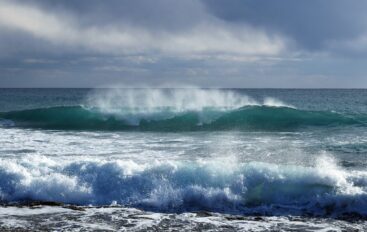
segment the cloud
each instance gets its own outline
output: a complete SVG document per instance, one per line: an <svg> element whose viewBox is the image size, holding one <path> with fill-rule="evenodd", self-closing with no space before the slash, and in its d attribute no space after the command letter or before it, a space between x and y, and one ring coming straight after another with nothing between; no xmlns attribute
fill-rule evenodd
<svg viewBox="0 0 367 232"><path fill-rule="evenodd" d="M161 86L197 85L207 87L356 87L367 86L367 72L365 71L367 51L367 14L363 11L367 6L367 2L363 0L348 1L342 0L281 0L277 1L261 0L111 0L107 2L99 0L80 0L76 1L64 0L0 0L0 87L91 87L120 83L132 86L150 85Z"/></svg>
<svg viewBox="0 0 367 232"><path fill-rule="evenodd" d="M367 2L363 0L346 1L344 0L300 0L296 1L292 0L281 0L277 1L259 0L228 0L224 5L222 0L202 0L212 14L225 21L238 24L245 23L257 27L262 28L267 31L275 31L293 39L297 44L299 49L315 52L322 50L327 50L332 52L330 44L336 41L341 42L353 41L356 38L367 32L367 14L364 12L367 6Z"/></svg>
<svg viewBox="0 0 367 232"><path fill-rule="evenodd" d="M282 52L285 48L285 40L280 36L275 34L270 36L265 32L249 26L234 27L212 17L203 12L204 17L189 28L185 28L180 31L170 31L148 28L143 25L131 25L128 23L121 22L118 26L113 23L101 25L83 25L79 23L78 16L71 13L73 12L59 12L50 10L46 11L39 7L5 1L0 2L0 24L9 30L20 31L53 44L62 46L79 47L95 52L115 54L134 54L150 52L157 52L161 54L173 55L180 54L220 53L242 55L276 55Z"/></svg>

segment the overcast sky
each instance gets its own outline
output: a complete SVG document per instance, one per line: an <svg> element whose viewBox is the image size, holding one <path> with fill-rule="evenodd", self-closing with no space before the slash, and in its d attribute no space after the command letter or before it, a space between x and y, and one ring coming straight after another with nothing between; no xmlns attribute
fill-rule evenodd
<svg viewBox="0 0 367 232"><path fill-rule="evenodd" d="M171 87L198 86L202 87L287 88L367 88L367 0L361 0L157 0L80 0L76 1L64 0L0 0L0 87L104 87L109 86L140 87L144 86Z"/></svg>

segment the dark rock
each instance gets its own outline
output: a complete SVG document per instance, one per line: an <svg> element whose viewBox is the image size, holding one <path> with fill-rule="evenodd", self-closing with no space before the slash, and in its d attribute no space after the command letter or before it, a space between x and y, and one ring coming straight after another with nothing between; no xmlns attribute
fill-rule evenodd
<svg viewBox="0 0 367 232"><path fill-rule="evenodd" d="M86 210L82 207L74 205L67 205L62 207L65 208L73 210L81 211L85 211Z"/></svg>
<svg viewBox="0 0 367 232"><path fill-rule="evenodd" d="M209 217L213 215L209 212L205 211L198 211L200 212L196 212L196 216L199 217Z"/></svg>

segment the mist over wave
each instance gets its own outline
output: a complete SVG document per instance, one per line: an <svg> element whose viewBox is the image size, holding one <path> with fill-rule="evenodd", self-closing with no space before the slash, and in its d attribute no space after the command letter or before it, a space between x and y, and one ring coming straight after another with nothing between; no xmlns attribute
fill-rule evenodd
<svg viewBox="0 0 367 232"><path fill-rule="evenodd" d="M118 89L96 90L87 97L87 106L95 107L106 113L123 113L124 108L133 113L150 113L167 109L175 112L198 111L202 111L206 109L226 110L230 110L249 105L260 105L256 101L245 95L229 90L206 89L190 88L186 89Z"/></svg>
<svg viewBox="0 0 367 232"><path fill-rule="evenodd" d="M179 89L112 89L108 90L98 90L88 95L85 106L65 106L15 111L0 113L1 122L2 126L15 126L35 128L57 129L92 130L129 130L152 131L182 131L215 130L291 130L308 126L319 126L364 124L358 119L333 112L299 110L274 98L266 97L261 104L247 96L230 90Z"/></svg>

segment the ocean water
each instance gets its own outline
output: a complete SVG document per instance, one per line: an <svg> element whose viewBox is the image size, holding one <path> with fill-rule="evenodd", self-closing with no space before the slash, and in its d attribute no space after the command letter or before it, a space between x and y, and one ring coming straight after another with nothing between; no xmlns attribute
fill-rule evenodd
<svg viewBox="0 0 367 232"><path fill-rule="evenodd" d="M108 230L124 229L129 230L192 230L230 231L301 230L318 231L367 230L367 90L242 89L208 89L187 88L183 89L0 89L0 198L2 205L0 209L0 229L56 229L75 230L82 228Z"/></svg>

